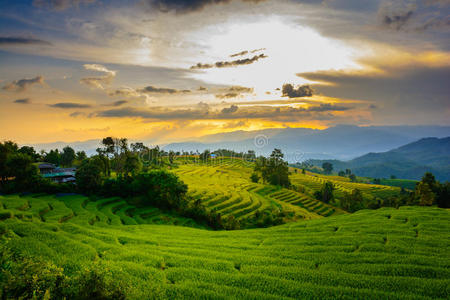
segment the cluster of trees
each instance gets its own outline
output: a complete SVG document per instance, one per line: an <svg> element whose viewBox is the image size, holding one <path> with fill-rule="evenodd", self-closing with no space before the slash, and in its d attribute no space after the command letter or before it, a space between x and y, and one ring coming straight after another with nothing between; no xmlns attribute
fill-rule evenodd
<svg viewBox="0 0 450 300"><path fill-rule="evenodd" d="M254 173L251 177L251 181L257 182L261 176L263 183L267 183L284 187L290 187L291 183L289 177L289 172L288 163L283 160L284 155L280 149L274 149L269 158L268 158L262 156L257 158L255 162Z"/></svg>

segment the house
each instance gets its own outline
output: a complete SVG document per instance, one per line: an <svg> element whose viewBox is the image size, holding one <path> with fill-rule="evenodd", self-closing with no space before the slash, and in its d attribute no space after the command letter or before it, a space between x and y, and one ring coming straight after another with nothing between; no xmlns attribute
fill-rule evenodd
<svg viewBox="0 0 450 300"><path fill-rule="evenodd" d="M57 167L53 164L49 163L41 163L37 165L41 176L45 178L48 178L55 182L62 183L75 182L75 178L76 168L61 168Z"/></svg>

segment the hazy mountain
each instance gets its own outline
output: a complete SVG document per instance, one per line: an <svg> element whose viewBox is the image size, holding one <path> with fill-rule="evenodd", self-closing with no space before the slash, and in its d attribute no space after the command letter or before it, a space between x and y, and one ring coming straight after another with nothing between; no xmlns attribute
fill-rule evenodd
<svg viewBox="0 0 450 300"><path fill-rule="evenodd" d="M290 162L302 161L308 159L335 159L348 160L370 152L385 152L425 137L444 137L450 135L450 126L381 126L361 127L349 125L340 125L323 130L304 128L293 128L269 129L254 131L237 131L204 136L188 142L174 143L164 145L160 144L164 150L187 151L203 151L207 149L214 150L222 148L240 151L254 150L259 155L269 155L274 148L281 148L285 154L285 158ZM66 143L60 142L32 145L38 150L42 149L47 150L56 148L61 149L68 144L78 151L83 150L90 154L94 154L96 148L100 146L101 136L99 139ZM153 140L142 140L143 144L152 145L158 144Z"/></svg>
<svg viewBox="0 0 450 300"><path fill-rule="evenodd" d="M202 151L206 149L212 150L222 148L238 151L256 150L257 154L267 155L275 148L281 148L290 162L294 162L312 158L319 159L351 159L370 152L383 152L417 140L426 137L444 137L450 135L450 127L438 126L380 126L362 127L346 125L340 125L323 130L318 130L303 128L274 129L257 131L240 131L206 136L191 142L175 143L165 145L164 149L180 151Z"/></svg>
<svg viewBox="0 0 450 300"><path fill-rule="evenodd" d="M346 162L335 160L326 160L333 164L335 171L345 170L347 168L351 169L356 175L379 178L387 178L394 174L397 178L416 179L420 179L425 172L431 172L440 180L450 180L450 137L444 138L426 138L383 153L370 153ZM315 165L321 166L325 160L315 160L310 161Z"/></svg>

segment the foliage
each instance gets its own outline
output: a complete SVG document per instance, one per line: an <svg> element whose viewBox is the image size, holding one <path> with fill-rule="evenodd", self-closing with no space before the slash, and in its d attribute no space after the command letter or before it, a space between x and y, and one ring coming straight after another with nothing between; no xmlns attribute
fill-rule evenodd
<svg viewBox="0 0 450 300"><path fill-rule="evenodd" d="M60 156L60 161L61 165L67 167L71 167L76 157L76 154L74 149L68 146L64 147L62 152Z"/></svg>
<svg viewBox="0 0 450 300"><path fill-rule="evenodd" d="M252 175L250 177L251 181L255 183L257 183L259 181L259 177L257 173L252 173Z"/></svg>
<svg viewBox="0 0 450 300"><path fill-rule="evenodd" d="M290 185L288 164L283 159L284 156L280 149L274 149L272 153L268 159L261 157L257 159L255 166L255 172L260 172L264 182L268 182L273 185L276 185L285 187L289 187Z"/></svg>

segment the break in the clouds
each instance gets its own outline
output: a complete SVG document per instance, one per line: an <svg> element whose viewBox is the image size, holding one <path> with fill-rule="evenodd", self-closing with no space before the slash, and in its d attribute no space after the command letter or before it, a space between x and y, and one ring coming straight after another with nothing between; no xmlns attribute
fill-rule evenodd
<svg viewBox="0 0 450 300"><path fill-rule="evenodd" d="M20 92L25 91L31 86L37 84L44 85L45 81L43 76L36 76L36 77L29 79L23 78L25 79L15 80L3 86L3 90Z"/></svg>
<svg viewBox="0 0 450 300"><path fill-rule="evenodd" d="M34 38L16 37L9 36L7 37L0 37L0 45L53 45L49 42L44 40Z"/></svg>
<svg viewBox="0 0 450 300"><path fill-rule="evenodd" d="M92 107L92 105L79 103L69 102L61 102L59 103L51 104L47 105L50 107L64 109L75 109L88 108Z"/></svg>
<svg viewBox="0 0 450 300"><path fill-rule="evenodd" d="M314 90L309 85L305 85L299 86L296 88L291 84L284 84L282 87L282 96L285 97L293 98L300 97L311 97L313 94Z"/></svg>
<svg viewBox="0 0 450 300"><path fill-rule="evenodd" d="M99 64L83 64L84 68L87 70L95 71L100 72L106 74L102 76L90 77L85 77L80 79L80 83L82 83L91 87L91 88L104 89L104 86L107 85L111 84L112 81L116 75L116 71L110 70L104 66Z"/></svg>
<svg viewBox="0 0 450 300"><path fill-rule="evenodd" d="M216 62L213 64L207 64L199 63L193 66L191 66L191 69L210 69L215 67L218 68L225 68L237 66L253 64L259 60L267 57L266 55L262 53L263 54L256 55L250 58L236 59L238 60L228 61L220 61Z"/></svg>
<svg viewBox="0 0 450 300"><path fill-rule="evenodd" d="M32 101L28 98L24 98L22 99L18 99L14 100L14 103L21 104L30 104L31 102Z"/></svg>

